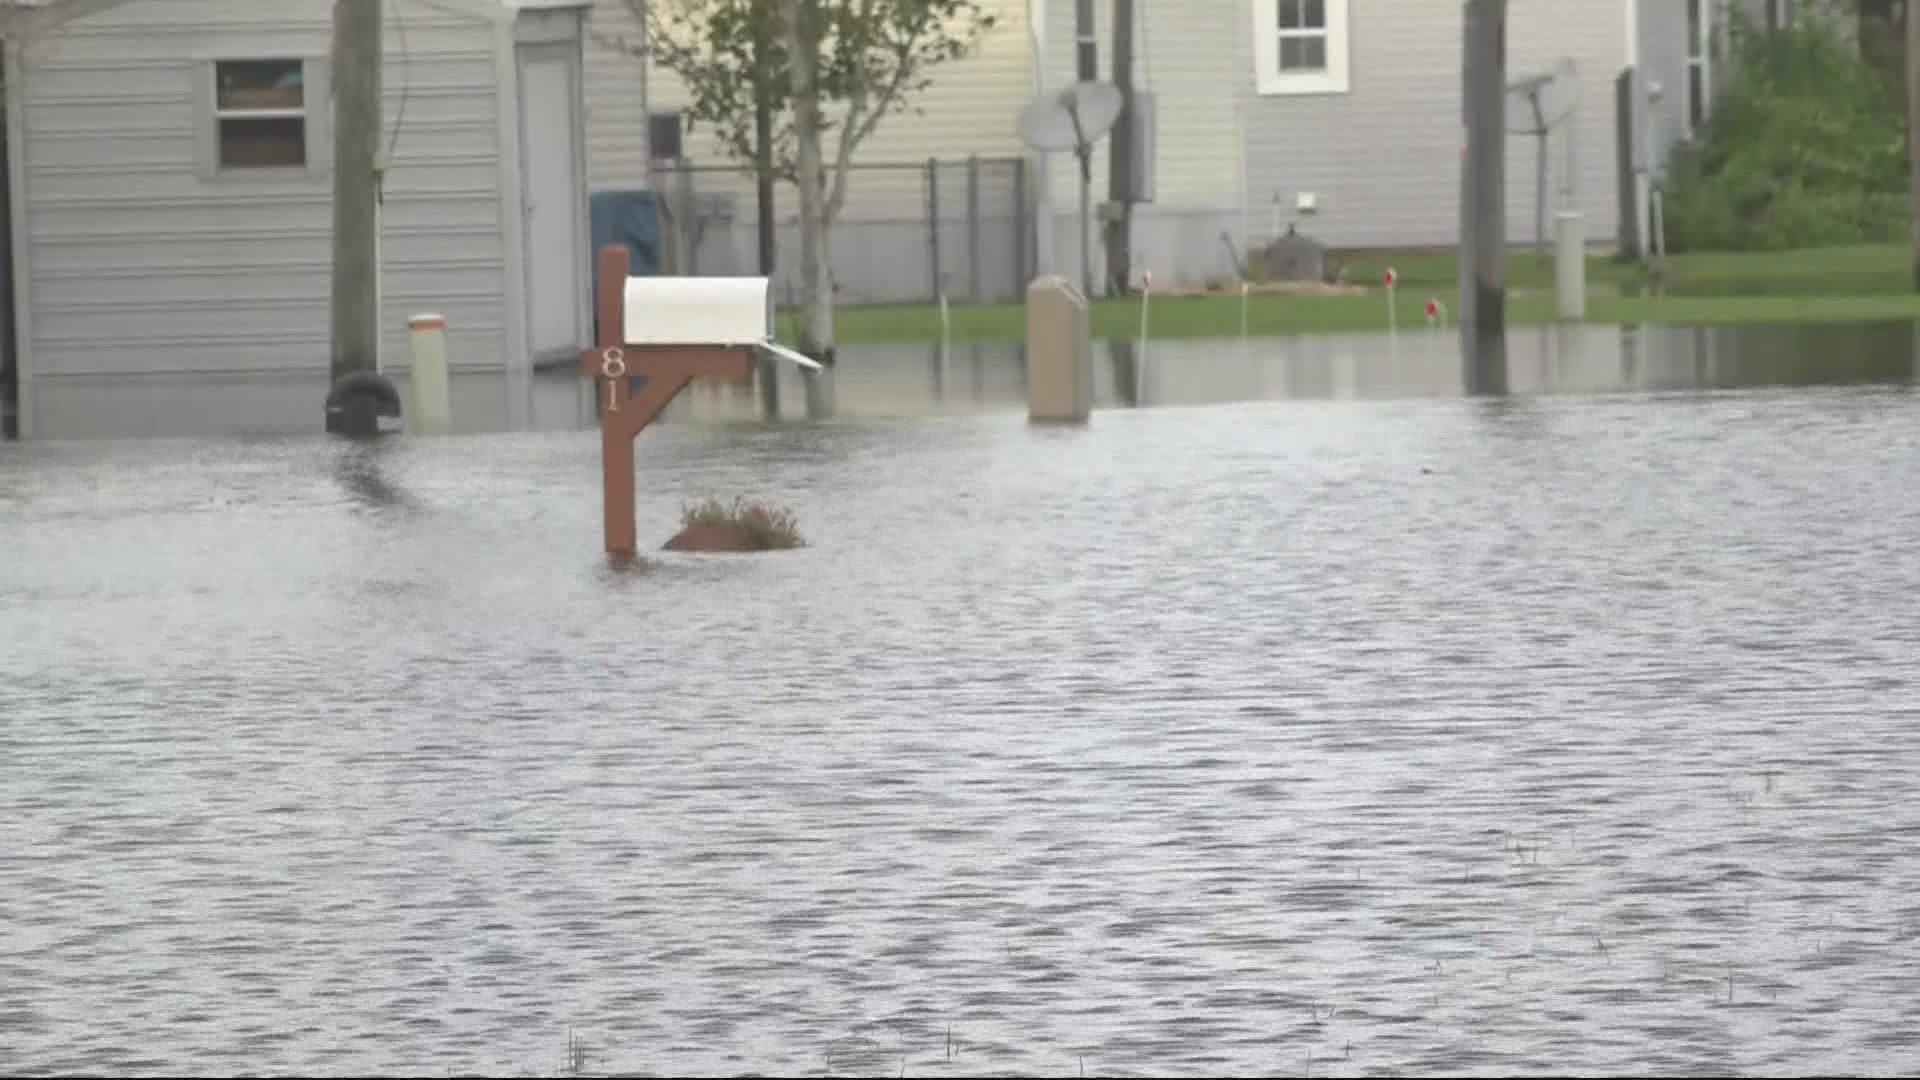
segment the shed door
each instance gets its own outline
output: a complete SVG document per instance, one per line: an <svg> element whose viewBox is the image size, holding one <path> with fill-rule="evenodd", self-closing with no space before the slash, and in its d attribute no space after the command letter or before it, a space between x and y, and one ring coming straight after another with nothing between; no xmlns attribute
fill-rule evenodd
<svg viewBox="0 0 1920 1080"><path fill-rule="evenodd" d="M574 355L584 343L579 315L586 297L585 256L580 247L582 191L574 103L578 101L578 49L563 45L531 45L519 49L520 120L527 275L527 319L534 361Z"/></svg>

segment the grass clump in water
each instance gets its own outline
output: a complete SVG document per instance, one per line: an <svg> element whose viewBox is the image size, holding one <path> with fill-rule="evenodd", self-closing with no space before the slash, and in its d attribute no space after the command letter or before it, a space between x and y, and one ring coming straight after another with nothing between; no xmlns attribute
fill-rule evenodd
<svg viewBox="0 0 1920 1080"><path fill-rule="evenodd" d="M682 512L682 530L732 533L747 550L782 550L806 546L790 510L736 496L729 504L713 496L702 501L684 506Z"/></svg>

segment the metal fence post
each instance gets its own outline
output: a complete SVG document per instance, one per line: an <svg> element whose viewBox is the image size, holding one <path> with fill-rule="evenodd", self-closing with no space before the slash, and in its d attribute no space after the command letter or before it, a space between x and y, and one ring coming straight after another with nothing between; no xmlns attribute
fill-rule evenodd
<svg viewBox="0 0 1920 1080"><path fill-rule="evenodd" d="M698 271L700 234L698 222L697 195L693 168L691 162L681 162L676 178L680 214L680 242L685 261L676 269L680 275L696 275Z"/></svg>
<svg viewBox="0 0 1920 1080"><path fill-rule="evenodd" d="M1637 259L1644 254L1642 239L1645 210L1640 190L1640 167L1636 152L1637 110L1635 69L1627 66L1614 80L1615 97L1617 196L1619 208L1618 223L1618 247Z"/></svg>
<svg viewBox="0 0 1920 1080"><path fill-rule="evenodd" d="M1014 278L1010 292L1015 298L1023 295L1025 286L1031 276L1029 272L1029 234L1026 173L1026 158L1015 157L1010 162L1013 172L1013 231L1011 247Z"/></svg>
<svg viewBox="0 0 1920 1080"><path fill-rule="evenodd" d="M926 163L927 211L929 266L929 300L938 301L942 291L942 266L940 236L941 214L939 191L939 164L937 159L930 157Z"/></svg>
<svg viewBox="0 0 1920 1080"><path fill-rule="evenodd" d="M980 206L980 162L978 154L969 155L966 164L966 200L969 300L974 303L981 302L980 257L981 233Z"/></svg>

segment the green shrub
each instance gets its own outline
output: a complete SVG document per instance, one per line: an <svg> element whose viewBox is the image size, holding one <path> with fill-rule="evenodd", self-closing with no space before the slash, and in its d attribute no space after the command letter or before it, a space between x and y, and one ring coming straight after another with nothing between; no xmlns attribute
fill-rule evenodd
<svg viewBox="0 0 1920 1080"><path fill-rule="evenodd" d="M1745 18L1736 18L1728 40L1729 75L1717 89L1712 113L1698 139L1677 147L1668 161L1665 208L1669 250L1770 250L1892 241L1903 237L1907 225L1905 127L1902 88L1889 80L1883 69L1863 61L1858 47L1833 19L1807 17L1788 29L1769 32Z"/></svg>

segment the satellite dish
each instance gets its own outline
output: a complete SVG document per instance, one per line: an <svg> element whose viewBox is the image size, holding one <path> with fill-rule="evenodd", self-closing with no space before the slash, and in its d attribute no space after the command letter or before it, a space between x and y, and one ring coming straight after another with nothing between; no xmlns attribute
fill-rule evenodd
<svg viewBox="0 0 1920 1080"><path fill-rule="evenodd" d="M1120 90L1111 83L1082 81L1033 101L1022 109L1017 120L1018 135L1027 146L1043 151L1086 151L1112 128L1123 108L1124 99Z"/></svg>
<svg viewBox="0 0 1920 1080"><path fill-rule="evenodd" d="M1093 296L1091 268L1091 158L1093 146L1112 129L1123 110L1125 99L1120 89L1108 82L1078 81L1052 94L1043 95L1022 108L1015 125L1020 138L1028 147L1044 152L1073 151L1080 164L1080 258L1083 296Z"/></svg>

